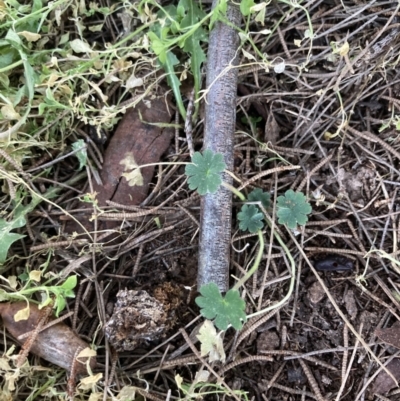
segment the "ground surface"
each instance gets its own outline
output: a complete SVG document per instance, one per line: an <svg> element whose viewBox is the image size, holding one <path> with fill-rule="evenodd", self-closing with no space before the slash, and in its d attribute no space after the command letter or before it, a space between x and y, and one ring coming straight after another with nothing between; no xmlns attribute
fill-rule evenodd
<svg viewBox="0 0 400 401"><path fill-rule="evenodd" d="M250 320L239 334L230 328L223 336L227 362L213 362L209 379L197 384L195 373L211 369L200 356L197 338L199 310L195 303L200 202L185 183L184 166L175 163L190 161L184 129L173 129L175 101L153 55L142 43L144 31L129 37L129 32L151 21L152 5L139 16L137 6L121 7L106 18L99 12L83 14L79 8L65 5L47 16L61 21L53 26L44 49L64 49L66 33L69 41L79 38L79 28L86 43L101 54L107 43L119 43L126 50L110 50L106 58L99 58L108 68L93 65L81 76L78 69L100 54L76 52L74 60L61 51L53 53L58 58L60 83L52 87L46 80L36 88L53 87L54 103L47 101L47 115L32 109L24 128L1 146L9 160L3 164L2 209L11 213L13 189L25 193L24 204L31 200L24 185L43 194L53 185L60 190L47 202L42 202L27 214L26 224L14 227L26 237L13 243L0 273L6 279L37 269L53 276L64 271L62 278L79 275L75 299L68 299L68 310L75 312L65 322L83 339L97 348L96 378L86 386L67 390L77 399L109 399L135 387L138 394L156 400L185 398L176 381L181 377L189 398L201 394L207 399L217 399L217 392L228 399L280 400L325 400L400 399L400 395L375 396L396 389L386 372L374 379L380 363L390 362L390 371L400 380L400 370L396 358L400 345L396 322L400 313L399 293L398 238L400 234L398 191L400 171L400 71L398 66L400 45L399 9L397 2L317 1L302 3L310 17L315 40L307 39L310 27L305 10L277 0L265 8L265 26L250 19L248 31L255 46L244 43L240 54L234 172L242 183L272 168L244 190L260 187L271 194L272 200L289 189L305 192L313 208L308 224L296 233L277 227L296 261L295 293L284 306ZM289 261L269 230L265 230L265 249L261 267L243 290L249 315L285 297L290 281ZM3 399L62 399L67 391L66 372L32 356L27 359L34 368L23 367L16 379L17 389L10 391L10 379L2 379ZM230 274L240 278L256 253L257 236L243 236L234 217ZM79 138L86 142L91 165L80 171L76 156L61 158ZM193 127L194 149L202 149L203 112L201 106ZM131 166L162 161L176 164L148 167L139 179ZM181 88L185 105L193 84L189 73ZM8 351L16 339L7 334L0 343ZM134 75L139 81L126 90L126 81ZM134 160L123 159L125 149L133 150ZM17 70L8 70L9 81L18 80ZM82 29L103 23L98 33ZM35 61L36 73L49 73ZM309 263L326 269L316 274ZM98 193L96 205L86 194ZM49 52L42 63L51 69ZM125 109L128 104L141 101L135 109ZM28 54L36 45L31 41L25 50ZM139 308L146 316L133 319ZM262 53L271 65L261 64ZM241 205L234 202L233 217ZM12 285L4 284L4 289L12 293ZM49 370L45 374L36 367L40 365ZM18 172L12 160L24 169ZM56 103L69 106L58 110ZM299 167L284 171L286 165ZM133 189L140 179L140 190ZM0 365L7 374L14 372Z"/></svg>

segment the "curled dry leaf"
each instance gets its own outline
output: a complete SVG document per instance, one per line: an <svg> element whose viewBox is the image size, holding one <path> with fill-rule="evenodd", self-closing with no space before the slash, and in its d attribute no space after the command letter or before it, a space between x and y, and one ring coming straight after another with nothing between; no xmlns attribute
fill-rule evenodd
<svg viewBox="0 0 400 401"><path fill-rule="evenodd" d="M78 350L87 348L89 345L78 337L66 324L60 322L50 327L45 329L38 334L30 350L30 352L56 365L65 369L70 370ZM25 340L18 340L18 337L30 331L34 330L42 316L41 312L35 304L29 304L30 310L28 319L16 322L14 318L16 314L27 307L26 302L17 302L13 303L0 303L0 313L3 323L7 330L16 341L22 345L24 344ZM77 374L87 374L86 366L87 358L79 358L76 367ZM93 370L96 365L96 358L90 358L90 366Z"/></svg>

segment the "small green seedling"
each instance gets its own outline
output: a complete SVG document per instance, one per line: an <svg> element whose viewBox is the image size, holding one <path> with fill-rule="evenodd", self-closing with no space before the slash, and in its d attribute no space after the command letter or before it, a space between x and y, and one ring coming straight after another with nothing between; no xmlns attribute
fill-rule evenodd
<svg viewBox="0 0 400 401"><path fill-rule="evenodd" d="M262 221L264 218L264 216L256 205L246 205L246 204L242 206L241 210L238 214L237 217L239 221L239 228L243 231L247 230L251 233L256 233L263 228L264 225ZM270 206L270 194L262 191L260 188L257 188L248 195L248 201L255 202L261 202L262 206L266 209Z"/></svg>
<svg viewBox="0 0 400 401"><path fill-rule="evenodd" d="M186 113L180 91L180 80L176 71L176 67L179 63L177 55L186 54L188 62L187 63L194 80L194 91L195 101L198 98L201 87L201 68L206 59L206 55L201 45L208 41L208 34L203 26L206 21L211 18L213 12L207 15L201 8L197 2L193 0L180 0L177 5L170 5L163 7L155 1L142 0L140 7L151 4L159 8L158 17L154 23L151 30L148 34L150 41L151 48L158 58L160 64L167 74L167 82L173 91L181 116L185 119ZM195 116L198 112L199 102L195 104ZM185 63L181 60L181 66ZM181 51L177 50L178 47L182 49Z"/></svg>
<svg viewBox="0 0 400 401"><path fill-rule="evenodd" d="M247 318L245 314L245 303L240 297L238 290L256 271L261 261L264 247L264 241L262 233L264 215L256 204L244 204L237 216L240 230L258 234L259 242L259 249L252 267L248 271L235 285L233 289L229 290L224 297L215 283L204 284L200 289L201 296L196 298L196 303L201 309L202 316L208 319L215 319L214 325L221 330L226 330L230 325L239 331ZM207 149L202 153L196 152L192 158L192 163L186 166L185 172L188 177L189 189L196 189L200 195L216 192L221 184L228 188L243 201L246 202L246 197L235 188L222 181L220 174L226 168L222 154L216 154ZM304 195L288 189L284 196L278 197L277 206L277 215L281 224L286 224L288 228L292 229L296 228L297 224L304 225L308 220L308 215L312 210ZM295 274L295 265L294 260L288 248L278 233L274 230L274 235L284 250L290 262L292 269L292 275L288 293L281 301L265 310L257 312L251 316L258 315L285 303L293 293ZM265 210L270 207L270 195L258 188L249 193L247 201L260 203Z"/></svg>
<svg viewBox="0 0 400 401"><path fill-rule="evenodd" d="M45 295L43 300L40 305L41 308L48 305L54 301L54 308L56 311L56 317L66 307L66 298L75 298L74 290L77 284L77 276L74 275L67 278L63 284L53 286L45 284L38 286L32 286L32 280L28 281L24 288L18 291L10 292L0 289L0 302L14 300L27 300L34 293L42 293Z"/></svg>

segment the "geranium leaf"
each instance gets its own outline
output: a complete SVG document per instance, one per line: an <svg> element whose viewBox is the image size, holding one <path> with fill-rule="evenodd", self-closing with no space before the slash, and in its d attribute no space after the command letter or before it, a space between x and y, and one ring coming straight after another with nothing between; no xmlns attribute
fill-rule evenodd
<svg viewBox="0 0 400 401"><path fill-rule="evenodd" d="M197 191L200 195L204 195L207 193L215 193L221 184L222 180L220 174L226 167L225 163L224 163L222 154L219 153L215 154L210 150L206 149L203 153L195 152L192 158L192 164L187 165L185 169L185 174L189 177L188 182L190 189L197 189Z"/></svg>
<svg viewBox="0 0 400 401"><path fill-rule="evenodd" d="M300 192L295 192L292 190L287 190L284 196L279 196L277 199L277 210L278 222L281 224L286 224L288 228L292 229L296 228L297 224L301 225L305 225L308 220L308 216L307 215L311 213L312 209L306 198L304 194Z"/></svg>
<svg viewBox="0 0 400 401"><path fill-rule="evenodd" d="M239 228L243 231L247 230L252 233L256 233L259 230L263 228L263 224L262 219L263 219L263 215L255 205L243 205L241 209L237 216L239 221Z"/></svg>
<svg viewBox="0 0 400 401"><path fill-rule="evenodd" d="M232 289L228 291L225 297L222 296L216 284L211 283L202 286L200 289L201 296L197 297L196 300L197 305L201 307L201 312L202 316L208 319L216 318L214 323L217 328L221 330L226 330L230 324L237 330L240 330L245 320L246 322L246 316L244 312L245 308L245 303L243 299L241 299L238 291Z"/></svg>
<svg viewBox="0 0 400 401"><path fill-rule="evenodd" d="M252 202L255 202L260 201L263 206L263 207L267 209L270 205L270 201L271 195L267 192L263 192L261 188L257 188L251 192L248 196L248 200Z"/></svg>

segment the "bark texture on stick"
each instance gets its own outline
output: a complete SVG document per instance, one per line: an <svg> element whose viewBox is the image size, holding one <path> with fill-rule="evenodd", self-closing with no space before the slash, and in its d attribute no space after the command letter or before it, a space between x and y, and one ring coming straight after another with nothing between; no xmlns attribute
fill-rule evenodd
<svg viewBox="0 0 400 401"><path fill-rule="evenodd" d="M233 151L236 114L237 68L226 68L230 66L236 66L238 61L236 55L239 44L239 37L234 28L218 21L214 27L210 35L207 63L207 87L209 91L206 99L205 120L204 149L222 153L228 170L233 169ZM231 226L231 212L232 196L231 192L221 186L217 193L205 195L202 200L201 207L200 246L199 258L198 289L201 285L213 282L224 292L228 289L230 254ZM228 4L227 18L236 27L240 22L240 11L232 4ZM232 183L232 179L224 173L222 178L225 182Z"/></svg>

